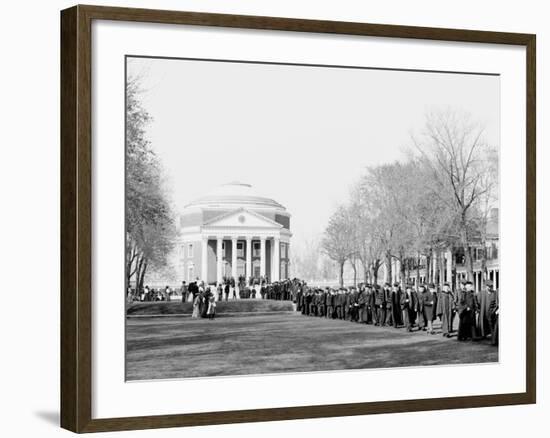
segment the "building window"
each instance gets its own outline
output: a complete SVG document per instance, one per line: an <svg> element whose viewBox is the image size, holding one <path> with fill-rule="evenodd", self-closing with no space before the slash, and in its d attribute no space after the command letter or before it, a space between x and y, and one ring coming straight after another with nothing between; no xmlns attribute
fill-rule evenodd
<svg viewBox="0 0 550 438"><path fill-rule="evenodd" d="M191 244L188 244L188 258L192 258L193 256L193 244L189 243Z"/></svg>
<svg viewBox="0 0 550 438"><path fill-rule="evenodd" d="M287 244L283 243L281 243L281 258L286 259L288 257L287 248L288 248Z"/></svg>
<svg viewBox="0 0 550 438"><path fill-rule="evenodd" d="M253 256L256 257L260 257L260 243L256 242L254 243L253 244Z"/></svg>
<svg viewBox="0 0 550 438"><path fill-rule="evenodd" d="M238 257L244 257L244 245L241 241L241 243L237 243L237 253Z"/></svg>
<svg viewBox="0 0 550 438"><path fill-rule="evenodd" d="M188 283L194 281L194 268L193 266L189 266L188 269L188 277L187 279Z"/></svg>
<svg viewBox="0 0 550 438"><path fill-rule="evenodd" d="M225 258L226 256L226 249L225 242L222 241L222 258Z"/></svg>

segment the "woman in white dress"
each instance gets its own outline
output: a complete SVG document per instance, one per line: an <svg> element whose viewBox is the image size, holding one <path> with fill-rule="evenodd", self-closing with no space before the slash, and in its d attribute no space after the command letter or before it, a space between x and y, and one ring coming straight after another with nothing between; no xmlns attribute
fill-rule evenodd
<svg viewBox="0 0 550 438"><path fill-rule="evenodd" d="M215 317L216 309L216 305L215 298L212 294L209 299L207 311L207 315L209 319L214 319Z"/></svg>
<svg viewBox="0 0 550 438"><path fill-rule="evenodd" d="M198 318L199 316L199 311L201 296L199 293L195 298L193 302L193 307L192 318Z"/></svg>

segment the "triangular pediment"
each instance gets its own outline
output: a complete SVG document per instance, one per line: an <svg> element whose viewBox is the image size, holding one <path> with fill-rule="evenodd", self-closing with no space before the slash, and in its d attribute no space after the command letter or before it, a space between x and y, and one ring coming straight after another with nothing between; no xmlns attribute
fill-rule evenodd
<svg viewBox="0 0 550 438"><path fill-rule="evenodd" d="M269 229L278 228L276 229L282 228L282 225L258 213L245 209L238 209L233 211L232 211L216 217L203 224L204 227L213 227L215 228L222 227L239 228L237 227L248 228L271 228Z"/></svg>

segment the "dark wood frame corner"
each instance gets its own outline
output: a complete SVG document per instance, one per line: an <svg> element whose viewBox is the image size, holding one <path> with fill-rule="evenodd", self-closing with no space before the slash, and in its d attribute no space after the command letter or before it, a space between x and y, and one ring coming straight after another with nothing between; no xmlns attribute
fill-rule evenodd
<svg viewBox="0 0 550 438"><path fill-rule="evenodd" d="M536 35L526 34L325 21L282 18L89 6L80 5L61 11L61 377L61 426L75 432L89 432L296 419L478 407L536 403L536 124L536 78L535 73ZM526 342L526 392L522 393L314 406L120 418L92 419L92 377L91 248L92 244L91 225L92 166L91 145L91 20L110 20L306 32L501 44L524 46L527 54L526 71L527 83L526 92L527 124L526 129L527 176L526 297L527 301Z"/></svg>

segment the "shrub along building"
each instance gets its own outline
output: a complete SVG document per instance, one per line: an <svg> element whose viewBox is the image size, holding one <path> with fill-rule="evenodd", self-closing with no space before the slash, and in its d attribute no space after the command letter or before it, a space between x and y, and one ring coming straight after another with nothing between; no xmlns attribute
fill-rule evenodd
<svg viewBox="0 0 550 438"><path fill-rule="evenodd" d="M265 277L272 281L289 278L289 249L291 236L290 227L290 214L285 207L274 200L256 193L251 185L234 182L220 186L185 206L179 220L179 264L183 269L182 279L189 282L198 278L210 284L216 284L222 282L224 278L238 278L243 276L247 279Z"/></svg>

